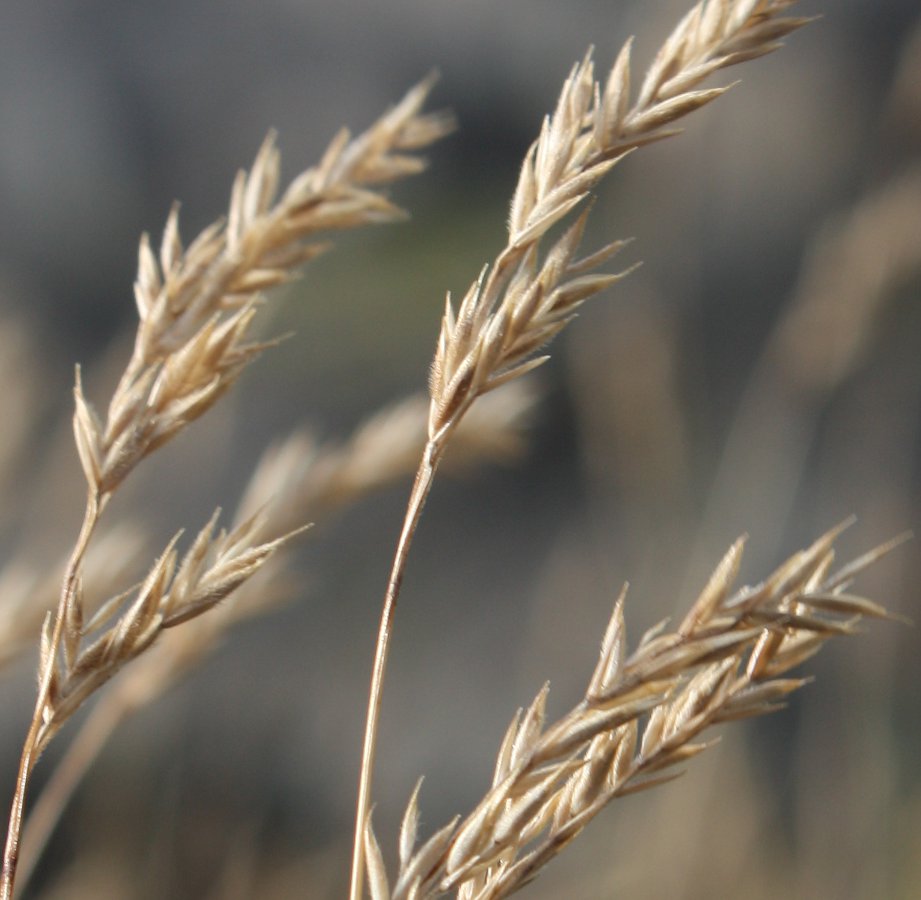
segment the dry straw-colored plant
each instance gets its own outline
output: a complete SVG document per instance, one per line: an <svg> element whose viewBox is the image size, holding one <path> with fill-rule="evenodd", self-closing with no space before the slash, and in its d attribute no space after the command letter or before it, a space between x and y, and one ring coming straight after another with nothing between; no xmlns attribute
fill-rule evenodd
<svg viewBox="0 0 921 900"><path fill-rule="evenodd" d="M528 709L515 715L499 751L492 787L472 813L443 827L416 849L418 787L409 803L400 835L400 869L395 887L389 887L381 854L371 829L366 834L372 897L435 897L454 890L463 898L506 897L531 880L612 799L662 784L677 776L674 769L709 746L696 738L713 725L781 709L785 697L806 683L806 679L781 677L817 652L829 636L851 634L861 616L886 617L880 605L846 592L854 577L893 546L881 547L831 573L838 527L790 559L760 585L730 592L739 569L744 541L734 543L676 631L667 633L665 622L647 632L632 655L627 653L623 610L626 589L619 595L602 644L600 657L582 701L559 720L545 723L546 686Z"/></svg>
<svg viewBox="0 0 921 900"><path fill-rule="evenodd" d="M37 700L21 758L5 851L0 896L12 898L25 797L38 756L68 718L124 666L148 650L165 630L184 624L215 607L260 570L295 531L258 541L263 518L258 512L227 532L215 533L216 513L180 558L177 535L165 548L140 586L115 595L88 616L82 590L85 557L104 510L114 493L140 462L210 408L268 344L246 339L265 290L287 282L299 266L329 248L324 233L399 219L403 214L376 187L421 170L425 163L412 152L443 136L452 126L449 117L421 113L432 79L411 90L402 102L356 139L344 130L331 142L320 164L301 173L279 198L279 157L272 135L263 145L249 174L242 172L235 181L227 217L204 230L186 249L180 240L177 208L169 216L157 258L145 237L141 242L135 296L140 320L133 353L102 419L85 398L78 369L75 390L74 434L87 485L87 499L82 529L67 563L57 609L42 627Z"/></svg>
<svg viewBox="0 0 921 900"><path fill-rule="evenodd" d="M627 649L622 591L602 642L600 658L582 699L556 722L545 722L546 688L513 720L499 750L493 784L468 816L451 821L418 845L418 788L410 800L399 836L399 866L391 878L371 825L374 762L383 684L398 598L421 513L443 459L470 463L508 454L520 444L520 423L533 398L517 381L547 360L540 350L570 322L580 305L627 275L596 272L626 244L618 240L588 254L581 251L593 191L627 153L678 133L677 123L729 89L700 85L717 71L770 53L808 20L785 15L796 0L706 0L695 6L669 35L636 90L628 41L605 78L597 79L592 52L574 67L551 114L525 156L510 206L507 242L456 305L447 301L431 369L428 400L413 399L372 419L345 445L325 448L298 434L263 458L228 529L219 531L217 512L182 551L180 533L167 543L140 584L128 588L113 575L109 599L84 597L88 566L109 501L142 461L211 407L270 343L247 337L266 292L289 281L300 266L328 248L327 233L402 217L379 188L424 168L418 152L452 129L451 117L421 112L432 81L423 82L361 136L337 135L321 161L279 194L279 155L270 136L251 169L236 179L227 216L183 247L176 208L169 216L158 254L142 239L135 293L139 319L134 350L103 416L95 411L76 378L74 432L88 492L83 524L65 567L57 606L41 627L37 696L16 782L0 885L1 900L13 898L21 845L25 877L81 775L119 720L158 695L207 653L235 621L262 612L278 594L287 544L304 526L406 472L417 471L384 598L373 668L358 793L350 892L352 900L437 897L449 893L466 900L506 897L530 881L612 800L674 779L677 767L706 748L699 736L713 725L773 711L806 680L786 675L836 635L851 635L862 618L887 616L883 606L851 592L852 580L896 542L835 568L833 528L758 585L734 590L744 541L733 545L686 616L673 631L665 623L649 631L631 654ZM115 676L50 779L23 840L23 817L35 764L62 726ZM15 605L15 645L30 621L28 597L22 592Z"/></svg>

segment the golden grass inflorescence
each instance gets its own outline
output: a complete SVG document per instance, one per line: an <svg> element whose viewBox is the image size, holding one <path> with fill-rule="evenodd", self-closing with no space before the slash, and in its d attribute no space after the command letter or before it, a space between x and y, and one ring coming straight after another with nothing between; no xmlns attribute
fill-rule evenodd
<svg viewBox="0 0 921 900"><path fill-rule="evenodd" d="M732 591L742 557L743 539L732 545L678 628L669 632L665 621L646 632L634 653L628 653L625 635L625 587L617 599L585 697L563 717L550 724L545 722L546 685L529 708L516 713L500 747L492 786L469 816L450 822L417 848L418 786L406 810L400 837L400 866L395 886L389 887L381 851L370 827L365 837L373 898L428 898L454 891L465 900L506 897L527 883L613 799L660 785L682 774L675 769L710 746L697 738L713 725L781 710L786 697L809 679L782 677L820 650L829 637L853 634L862 617L889 617L881 605L847 591L857 574L901 542L901 538L875 549L833 572L834 543L846 522L788 560L764 582Z"/></svg>
<svg viewBox="0 0 921 900"><path fill-rule="evenodd" d="M281 595L288 542L311 521L322 519L388 482L416 473L385 593L373 666L357 800L350 888L352 900L422 900L452 893L461 900L505 898L529 882L613 799L674 779L679 766L708 747L700 735L717 724L775 711L806 679L787 676L834 636L852 634L862 617L887 617L884 607L849 590L855 577L895 544L885 545L836 570L833 546L841 528L831 530L757 586L734 590L744 541L734 544L676 630L664 623L646 633L633 653L627 652L623 591L614 606L594 672L581 700L564 717L546 723L546 686L529 707L515 716L500 747L492 785L469 815L456 818L419 843L418 786L400 828L397 874L392 879L371 825L373 777L381 700L397 601L421 514L442 461L471 465L518 452L535 395L520 379L547 360L541 350L570 322L582 304L628 275L596 272L627 243L620 239L586 254L581 250L594 192L619 161L634 150L678 133L677 123L729 89L700 87L713 73L772 52L808 19L784 15L796 0L703 0L678 22L635 90L629 40L605 78L597 79L592 51L576 64L523 162L509 208L507 241L455 306L448 296L430 372L428 398L414 397L375 416L342 445L321 445L300 433L266 453L251 478L230 527L220 530L217 511L182 551L177 531L138 585L113 587L109 599L84 599L84 584L107 503L142 461L212 407L272 342L249 337L265 293L290 281L304 264L329 248L328 233L398 220L405 214L379 188L425 168L418 153L454 128L450 115L422 112L433 79L421 83L362 135L338 134L321 160L279 193L279 153L270 134L249 170L235 180L227 215L184 247L175 206L157 252L142 238L135 292L139 320L133 352L102 416L87 399L77 370L73 432L88 492L83 524L64 569L57 607L41 628L37 700L21 758L5 848L0 899L12 900L19 862L26 878L69 796L115 725L187 672L240 620L263 612ZM35 762L61 727L116 675L57 767L23 834L23 817ZM23 600L15 609L19 632L33 624Z"/></svg>
<svg viewBox="0 0 921 900"><path fill-rule="evenodd" d="M217 605L259 570L292 533L258 543L259 514L215 536L216 515L199 533L180 563L174 537L140 586L112 598L87 619L82 594L84 560L108 500L139 463L210 408L236 380L244 369L270 344L248 340L248 331L266 289L288 282L300 266L328 248L325 233L398 220L405 214L375 188L424 169L424 161L414 153L452 130L451 116L420 111L434 81L431 77L411 90L401 102L355 139L343 129L330 144L319 165L300 174L279 198L279 156L272 134L264 143L249 174L242 171L235 181L227 217L206 228L186 249L180 240L176 206L168 219L157 260L146 237L141 240L135 295L139 318L134 350L102 419L85 398L78 369L75 390L74 434L88 489L83 525L66 567L57 609L42 628L38 691L34 715L24 744L6 844L0 896L12 897L25 795L37 759L61 724L124 665L141 654L167 629L194 618Z"/></svg>

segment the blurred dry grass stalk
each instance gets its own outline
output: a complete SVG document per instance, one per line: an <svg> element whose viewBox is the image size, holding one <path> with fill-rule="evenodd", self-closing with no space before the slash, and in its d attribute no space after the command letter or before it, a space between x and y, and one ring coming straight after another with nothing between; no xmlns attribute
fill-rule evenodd
<svg viewBox="0 0 921 900"><path fill-rule="evenodd" d="M733 590L744 541L734 544L676 630L655 627L628 653L621 593L602 643L601 656L581 701L554 723L545 722L546 688L513 719L498 754L493 784L471 814L449 822L417 846L418 790L413 794L399 835L399 870L391 879L370 824L372 778L383 675L407 556L436 472L451 444L450 461L476 464L517 450L533 396L518 380L546 360L536 353L566 326L582 303L624 276L592 273L625 245L622 240L580 256L590 193L626 153L675 134L675 123L728 90L698 87L713 72L769 53L807 20L783 15L796 0L710 0L694 7L666 40L633 97L629 41L605 80L596 80L591 53L576 65L524 161L510 208L507 243L454 308L449 297L431 371L428 402L417 397L377 415L341 446L321 447L300 433L267 454L255 471L229 530L218 531L216 512L182 553L178 533L159 554L142 583L126 589L121 568L100 561L136 559L142 544L105 534L99 522L111 498L140 462L209 409L268 345L246 338L265 291L291 280L297 268L328 248L323 233L399 219L402 214L377 188L424 168L416 153L452 129L450 117L421 113L431 83L424 81L358 139L342 131L321 160L278 195L279 159L271 136L234 185L228 214L184 248L174 208L157 255L143 238L135 292L140 320L133 353L103 416L94 411L76 377L74 432L88 492L83 526L65 565L56 611L37 626L52 588L14 567L3 572L4 601L0 661L10 658L41 630L36 709L25 741L11 814L0 897L11 900L20 854L26 879L70 794L117 723L155 698L207 654L234 622L263 612L279 595L288 543L306 522L329 514L373 489L415 470L416 476L384 601L372 683L356 819L351 898L428 898L450 893L467 900L505 897L532 880L610 800L672 780L676 767L708 747L698 737L714 724L775 711L806 679L786 677L832 636L852 634L862 617L886 617L884 607L849 591L855 577L896 542L835 568L833 544L841 529L832 529L756 586ZM857 325L829 312L827 298L841 301L836 286L795 307L772 344L803 364L792 375L821 390L814 357L797 346L804 317L829 316L845 333L825 377L840 378L856 356L873 310L858 303L880 291L844 278L859 298L851 307ZM116 675L120 676L94 707L45 788L21 837L24 807L35 762L63 724ZM917 175L843 225L824 253L860 246L886 217L904 216L906 190L917 196ZM909 240L892 267L915 267L917 242ZM83 584L98 567L93 584L110 598L84 599ZM861 266L878 283L891 275Z"/></svg>

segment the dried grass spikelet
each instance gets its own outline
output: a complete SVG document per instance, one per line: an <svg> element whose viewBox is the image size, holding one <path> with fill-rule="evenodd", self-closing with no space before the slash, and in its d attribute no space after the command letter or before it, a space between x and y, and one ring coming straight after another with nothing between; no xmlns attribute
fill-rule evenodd
<svg viewBox="0 0 921 900"><path fill-rule="evenodd" d="M293 534L257 545L252 539L260 524L252 518L230 532L215 533L217 511L180 559L177 548L179 533L171 540L140 585L105 602L87 622L83 622L83 605L79 590L65 610L60 656L44 649L39 669L51 668L50 688L41 711L42 725L36 742L40 752L63 723L96 691L128 663L149 648L165 630L181 624L216 606L256 573ZM51 625L48 619L42 633L43 648L51 648Z"/></svg>
<svg viewBox="0 0 921 900"><path fill-rule="evenodd" d="M207 658L240 622L264 614L292 593L290 551L284 544L277 547L240 586L206 614L184 621L181 628L170 628L157 637L156 645L137 656L96 704L50 776L26 822L22 842L19 882L26 882L68 802L87 771L118 725L140 708L158 698ZM427 404L420 394L385 408L360 425L350 438L339 445L320 445L301 430L265 453L256 466L235 515L235 521L252 523L250 541L289 531L305 520L319 523L394 480L411 475L425 441ZM523 449L524 431L536 400L536 391L525 381L503 387L485 399L459 428L450 463L466 467L500 461ZM101 548L94 543L89 568ZM104 542L110 557L119 548Z"/></svg>
<svg viewBox="0 0 921 900"><path fill-rule="evenodd" d="M421 397L413 397L378 412L340 446L317 446L304 432L296 432L283 443L266 451L254 470L236 513L237 530L251 543L268 535L289 533L305 520L320 523L394 480L410 476L425 439L425 405ZM185 600L172 599L170 608L182 610L183 627L163 636L163 642L121 678L126 696L132 696L131 707L154 698L207 655L233 626L276 605L288 592L287 549L283 541L270 541L270 553L259 554L258 572L254 569L227 600L205 616L190 618L205 603L215 607L219 601L206 592L198 601L190 602L188 587L181 593ZM510 386L498 392L460 430L455 461L460 465L476 465L502 458L502 454L520 448L523 428L534 402L534 392L523 385ZM176 611L169 613L163 627L178 624ZM193 548L187 555L202 556ZM213 529L213 520L202 534Z"/></svg>
<svg viewBox="0 0 921 900"><path fill-rule="evenodd" d="M529 881L614 798L650 788L677 777L677 767L710 746L699 737L713 725L782 709L786 697L808 680L785 675L820 649L831 636L852 634L862 617L889 617L881 605L847 592L855 576L902 540L890 542L833 572L834 542L842 527L835 528L785 563L763 583L731 592L744 542L738 541L728 552L676 632L666 632L663 624L647 632L633 654L626 651L623 591L618 598L601 647L601 654L582 701L555 723L545 723L546 686L526 711L516 713L500 748L492 785L474 811L461 821L454 820L416 848L418 790L412 795L401 832L399 874L391 889L382 876L383 862L368 824L366 846L379 857L368 862L375 874L370 887L374 899L434 898L453 891L462 900L506 897Z"/></svg>
<svg viewBox="0 0 921 900"><path fill-rule="evenodd" d="M394 616L409 553L421 514L449 438L478 398L541 365L548 357L536 355L573 317L580 305L627 274L591 274L625 245L618 240L585 257L578 252L590 210L576 211L611 168L629 151L677 133L673 126L679 119L711 102L729 88L696 89L714 71L772 52L781 38L809 20L781 16L796 0L704 0L684 17L662 46L631 105L631 42L626 42L604 84L595 80L591 51L577 64L564 84L554 110L526 154L510 207L507 244L468 290L455 311L449 294L429 378L430 402L427 443L411 494L384 598L373 665L357 804L349 900L359 900L364 882L364 853L378 853L376 842L364 837L370 814L377 726ZM558 225L564 232L545 250L540 245ZM375 875L371 892L381 891L378 860L369 863Z"/></svg>
<svg viewBox="0 0 921 900"><path fill-rule="evenodd" d="M271 134L264 143L249 174L241 173L234 184L227 220L210 225L185 249L179 237L177 209L169 217L157 260L146 239L142 238L135 294L140 320L133 353L114 393L103 421L84 397L78 368L75 387L74 434L88 489L83 522L64 572L56 614L47 617L42 632L36 704L21 753L0 878L0 899L12 900L26 795L38 757L61 723L115 672L150 646L162 631L210 609L252 575L285 538L249 546L250 525L213 539L211 527L203 530L178 568L174 543L168 547L128 606L118 598L105 608L115 616L105 624L97 615L86 629L82 593L84 560L108 499L139 462L212 406L267 344L248 340L248 330L265 290L286 282L298 266L326 249L317 233L399 218L403 213L373 187L421 169L425 163L410 152L434 141L452 127L449 118L419 112L432 84L431 78L411 90L398 105L355 140L344 130L332 141L319 165L301 174L278 199L279 159ZM97 627L101 633L88 647L84 639Z"/></svg>
<svg viewBox="0 0 921 900"><path fill-rule="evenodd" d="M539 248L541 240L584 201L616 162L633 149L675 134L674 123L720 96L729 88L695 89L713 72L774 51L780 39L810 20L780 16L795 0L712 0L696 5L664 43L644 79L636 100L631 104L631 41L626 42L605 82L595 81L591 52L575 67L564 85L553 114L545 120L539 136L526 154L510 207L507 246L466 292L455 313L449 295L430 377L431 406L429 432L433 442L449 431L478 396L540 365L546 358L533 355L565 326L583 302L624 276L589 274L625 245L616 241L584 258L577 256L587 217L585 210L542 257Z"/></svg>
<svg viewBox="0 0 921 900"><path fill-rule="evenodd" d="M241 172L235 181L226 220L210 225L186 248L179 237L178 207L171 211L157 255L146 236L141 241L135 295L140 320L132 358L111 401L104 422L88 405L77 377L75 433L87 483L101 496L107 496L142 458L157 448L210 407L268 344L246 339L263 291L290 281L299 266L328 249L323 233L401 219L405 214L376 188L424 168L424 160L412 152L435 141L452 128L452 120L443 114L424 114L420 111L433 82L431 77L411 90L400 103L356 139L343 129L330 144L320 164L300 174L279 197L280 158L272 134L264 142L249 173Z"/></svg>

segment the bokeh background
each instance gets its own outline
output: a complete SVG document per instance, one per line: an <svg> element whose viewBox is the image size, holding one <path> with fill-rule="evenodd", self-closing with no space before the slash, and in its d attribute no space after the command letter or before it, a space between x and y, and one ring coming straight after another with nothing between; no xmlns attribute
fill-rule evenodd
<svg viewBox="0 0 921 900"><path fill-rule="evenodd" d="M751 535L742 577L753 582L834 523L857 514L840 546L852 555L919 524L921 481L921 21L911 0L807 1L802 14L824 14L775 55L723 76L744 83L688 122L686 134L626 159L599 194L589 243L633 235L627 258L645 266L583 312L540 373L526 451L514 466L483 466L436 486L406 580L384 709L375 824L390 855L404 804L421 773L424 830L475 804L511 714L551 680L551 712L561 713L582 694L616 590L630 579L630 636L689 604L726 547L742 532ZM186 238L222 213L236 168L248 164L268 128L277 128L288 177L315 160L339 125L361 129L433 67L442 73L432 104L454 110L461 129L431 152L431 170L392 191L413 216L408 224L351 234L281 297L267 333L297 332L247 374L235 394L141 470L111 515L157 546L179 526L199 527L218 503L232 509L263 447L305 424L324 442L344 438L379 407L423 387L446 289L459 293L502 245L505 212L520 160L572 63L593 43L602 68L633 33L638 73L687 5L683 2L504 0L133 2L6 2L0 30L0 478L0 585L11 592L52 570L74 539L82 508L82 481L68 427L73 366L82 363L93 398L102 406L127 355L138 234L158 235L172 199L181 199ZM188 679L117 729L75 797L26 896L39 898L343 897L363 715L378 608L408 486L399 482L318 526L301 545L289 604L242 627ZM921 891L921 658L916 627L874 622L859 639L836 642L807 666L816 679L781 715L734 727L675 784L617 803L522 896L584 898L911 898ZM0 757L9 792L33 696L34 646L4 655ZM916 542L907 544L860 579L862 592L917 621L920 574ZM41 768L47 774L78 726L65 731Z"/></svg>

